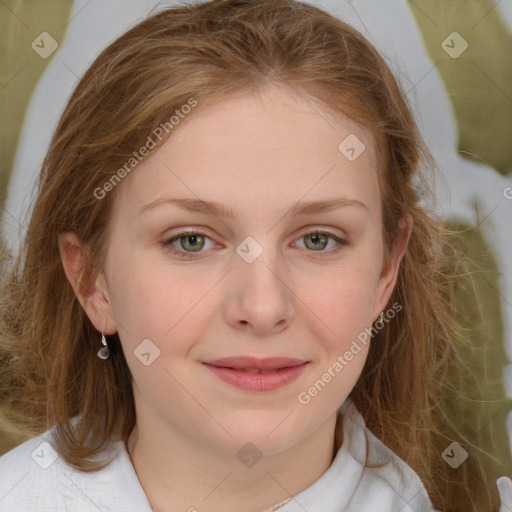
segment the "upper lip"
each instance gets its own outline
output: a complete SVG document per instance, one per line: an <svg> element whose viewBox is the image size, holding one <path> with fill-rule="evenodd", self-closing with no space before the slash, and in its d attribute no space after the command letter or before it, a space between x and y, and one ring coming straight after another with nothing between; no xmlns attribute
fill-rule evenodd
<svg viewBox="0 0 512 512"><path fill-rule="evenodd" d="M258 359L260 358L239 356L237 357L230 357L209 361L204 361L205 364L220 367L224 367L238 369L246 369L269 370L300 366L308 361L292 358L274 357Z"/></svg>

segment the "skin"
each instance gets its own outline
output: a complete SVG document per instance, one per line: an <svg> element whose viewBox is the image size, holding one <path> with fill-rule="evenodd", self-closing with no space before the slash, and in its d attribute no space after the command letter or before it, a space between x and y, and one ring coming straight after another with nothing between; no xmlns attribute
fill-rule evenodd
<svg viewBox="0 0 512 512"><path fill-rule="evenodd" d="M326 471L332 460L336 411L354 387L366 360L368 345L305 406L297 400L299 392L306 391L349 348L352 341L386 309L413 224L409 217L400 220L401 233L391 263L383 267L381 201L377 178L378 166L372 133L349 119L334 115L286 89L272 87L259 94L230 96L189 116L165 143L120 183L116 190L106 264L95 280L92 294L77 296L97 330L106 334L118 332L133 378L137 423L127 445L137 475L155 511L181 510L258 512L306 489ZM310 361L298 379L272 392L246 392L223 382L200 362L236 355L293 357ZM188 212L166 202L139 214L140 209L159 198L172 196L216 201L235 210L235 218ZM59 243L65 272L75 289L87 247L71 232L60 234ZM362 202L364 207L348 205L330 211L293 218L286 214L296 201L318 201L340 196ZM337 148L349 134L355 134L367 147L352 163ZM246 263L235 250L248 235L254 238L264 251L253 263ZM143 339L151 339L161 354L147 367L133 354ZM249 441L264 455L253 467L247 468L235 455ZM208 238L187 238L164 244L188 227L198 229ZM315 228L347 241L341 246L332 237L315 242ZM168 247L194 255L190 260L178 257Z"/></svg>

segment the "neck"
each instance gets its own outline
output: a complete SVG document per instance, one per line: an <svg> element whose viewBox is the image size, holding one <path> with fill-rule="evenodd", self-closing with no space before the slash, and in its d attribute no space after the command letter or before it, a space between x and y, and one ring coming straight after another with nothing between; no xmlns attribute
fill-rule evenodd
<svg viewBox="0 0 512 512"><path fill-rule="evenodd" d="M140 482L155 512L168 512L178 510L193 512L224 512L236 510L242 512L261 512L305 490L323 475L333 460L336 415L333 415L313 433L298 444L280 453L265 455L253 465L243 464L236 455L211 446L207 443L199 445L196 439L189 438L184 433L170 432L168 425L165 431L140 420L127 439L127 450Z"/></svg>

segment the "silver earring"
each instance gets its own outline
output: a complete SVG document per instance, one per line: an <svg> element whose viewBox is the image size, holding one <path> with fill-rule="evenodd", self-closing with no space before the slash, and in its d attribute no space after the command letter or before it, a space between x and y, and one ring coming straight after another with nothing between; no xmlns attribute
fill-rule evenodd
<svg viewBox="0 0 512 512"><path fill-rule="evenodd" d="M384 321L385 315L384 317L384 312L381 312L379 319L382 324Z"/></svg>
<svg viewBox="0 0 512 512"><path fill-rule="evenodd" d="M98 354L97 352L98 357L104 360L108 359L109 355L110 355L110 351L106 341L105 337L102 332L101 341L101 342L104 346L103 347L99 349Z"/></svg>

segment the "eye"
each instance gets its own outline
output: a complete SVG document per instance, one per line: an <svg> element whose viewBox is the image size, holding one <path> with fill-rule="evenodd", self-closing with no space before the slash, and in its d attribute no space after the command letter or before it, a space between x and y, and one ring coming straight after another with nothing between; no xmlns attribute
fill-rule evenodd
<svg viewBox="0 0 512 512"><path fill-rule="evenodd" d="M162 242L162 246L173 254L181 258L189 259L196 258L202 253L208 239L213 245L211 248L215 247L213 241L204 233L194 230L188 230L179 233L171 238ZM306 240L305 248L310 250L310 252L317 252L319 256L330 255L334 253L338 253L347 242L331 233L319 230L316 230L305 233L298 240ZM335 246L327 250L324 249L329 245L329 240L333 241Z"/></svg>
<svg viewBox="0 0 512 512"><path fill-rule="evenodd" d="M211 240L207 235L195 230L189 230L180 233L173 237L163 242L162 245L176 255L183 258L192 258L196 257L196 253L205 252L200 250L205 247L206 240ZM182 250L176 249L175 242L180 246Z"/></svg>
<svg viewBox="0 0 512 512"><path fill-rule="evenodd" d="M312 250L310 251L321 253L322 256L339 252L342 248L342 246L347 245L347 242L331 233L319 230L316 230L303 234L299 240L305 240L305 248ZM329 245L329 240L334 241L334 248L331 247L329 250L323 250Z"/></svg>

